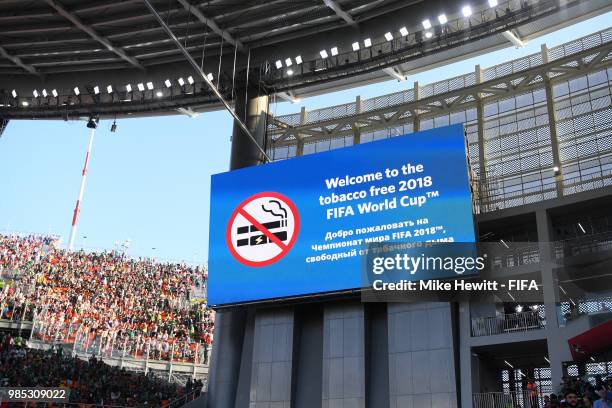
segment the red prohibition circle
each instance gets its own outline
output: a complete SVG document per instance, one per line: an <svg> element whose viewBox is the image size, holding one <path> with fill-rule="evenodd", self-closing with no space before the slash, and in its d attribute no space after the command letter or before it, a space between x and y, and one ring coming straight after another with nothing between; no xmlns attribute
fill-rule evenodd
<svg viewBox="0 0 612 408"><path fill-rule="evenodd" d="M253 195L242 201L233 212L229 220L226 231L226 243L231 254L241 263L248 266L257 267L261 267L270 265L276 262L285 256L289 251L296 241L300 226L299 214L295 205L290 199L280 193L272 192L262 192ZM282 200L290 209L294 217L294 231L289 242L282 250L279 254L268 260L262 261L250 261L239 254L234 247L231 237L232 226L241 209L243 209L246 205L252 201L263 197L272 197Z"/></svg>

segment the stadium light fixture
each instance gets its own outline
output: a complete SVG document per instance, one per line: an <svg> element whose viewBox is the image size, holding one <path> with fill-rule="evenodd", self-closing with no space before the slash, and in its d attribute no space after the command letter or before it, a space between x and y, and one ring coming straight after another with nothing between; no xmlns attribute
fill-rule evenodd
<svg viewBox="0 0 612 408"><path fill-rule="evenodd" d="M388 32L384 34L385 38L387 41L391 41L393 40L393 36L391 32Z"/></svg>
<svg viewBox="0 0 612 408"><path fill-rule="evenodd" d="M22 101L22 106L27 107L29 105L28 101Z"/></svg>
<svg viewBox="0 0 612 408"><path fill-rule="evenodd" d="M432 38L433 35L431 31L427 31L426 33L425 31L425 37L428 39Z"/></svg>
<svg viewBox="0 0 612 408"><path fill-rule="evenodd" d="M467 5L462 8L462 13L465 18L470 17L472 14L472 10L470 6L468 5Z"/></svg>
<svg viewBox="0 0 612 408"><path fill-rule="evenodd" d="M191 86L194 82L194 78L191 76L190 75L187 79L188 82Z"/></svg>
<svg viewBox="0 0 612 408"><path fill-rule="evenodd" d="M100 93L100 89L99 86L96 85L93 89L95 95L98 95Z"/></svg>
<svg viewBox="0 0 612 408"><path fill-rule="evenodd" d="M180 86L184 86L185 82L183 78L181 76L178 80L178 82Z"/></svg>
<svg viewBox="0 0 612 408"><path fill-rule="evenodd" d="M106 89L108 94L111 94L113 92L113 88L112 85L108 85Z"/></svg>
<svg viewBox="0 0 612 408"><path fill-rule="evenodd" d="M560 167L556 165L553 167L553 171L555 175L559 175L560 173Z"/></svg>
<svg viewBox="0 0 612 408"><path fill-rule="evenodd" d="M142 92L143 91L145 90L144 84L142 83L138 83L137 86L138 90Z"/></svg>
<svg viewBox="0 0 612 408"><path fill-rule="evenodd" d="M407 36L409 32L408 31L406 27L404 26L399 29L399 31L402 37L403 37Z"/></svg>
<svg viewBox="0 0 612 408"><path fill-rule="evenodd" d="M277 69L281 69L282 67L282 62L281 60L277 60L275 64Z"/></svg>
<svg viewBox="0 0 612 408"><path fill-rule="evenodd" d="M580 229L582 232L582 233L586 234L586 230L585 229L579 221L577 224Z"/></svg>
<svg viewBox="0 0 612 408"><path fill-rule="evenodd" d="M297 65L302 64L303 61L301 55L299 55L295 57L295 61Z"/></svg>
<svg viewBox="0 0 612 408"><path fill-rule="evenodd" d="M514 366L511 364L506 360L504 360L504 363L511 368L514 369Z"/></svg>
<svg viewBox="0 0 612 408"><path fill-rule="evenodd" d="M33 90L33 96L36 98L40 97L39 96L39 94L37 90L35 90L37 89Z"/></svg>
<svg viewBox="0 0 612 408"><path fill-rule="evenodd" d="M500 243L507 249L509 249L509 245L502 239L500 239Z"/></svg>
<svg viewBox="0 0 612 408"><path fill-rule="evenodd" d="M128 92L132 92L132 88L131 84L127 84L126 87L126 91Z"/></svg>
<svg viewBox="0 0 612 408"><path fill-rule="evenodd" d="M167 78L164 82L165 86L168 88L170 88L172 85L171 81L168 79Z"/></svg>
<svg viewBox="0 0 612 408"><path fill-rule="evenodd" d="M319 53L321 57L322 58L324 59L328 57L328 54L326 50L321 50Z"/></svg>
<svg viewBox="0 0 612 408"><path fill-rule="evenodd" d="M336 47L332 47L330 51L331 51L331 55L334 56L338 55L338 48Z"/></svg>
<svg viewBox="0 0 612 408"><path fill-rule="evenodd" d="M73 90L76 96L77 94L77 96L80 95L80 91L78 87L75 87Z"/></svg>
<svg viewBox="0 0 612 408"><path fill-rule="evenodd" d="M444 13L438 16L438 20L441 25L445 24L449 21Z"/></svg>
<svg viewBox="0 0 612 408"><path fill-rule="evenodd" d="M488 0L488 3L491 8L493 8L497 6L498 4L498 0Z"/></svg>
<svg viewBox="0 0 612 408"><path fill-rule="evenodd" d="M291 58L286 58L285 60L285 64L288 68L289 67L292 65L292 61Z"/></svg>
<svg viewBox="0 0 612 408"><path fill-rule="evenodd" d="M287 71L287 75L290 76L294 75L293 74L293 70L292 69L288 69Z"/></svg>
<svg viewBox="0 0 612 408"><path fill-rule="evenodd" d="M11 92L11 96L12 94L13 98L17 98L17 96L18 96L16 91L14 88Z"/></svg>
<svg viewBox="0 0 612 408"><path fill-rule="evenodd" d="M366 38L364 41L364 47L371 47L372 43L371 38Z"/></svg>
<svg viewBox="0 0 612 408"><path fill-rule="evenodd" d="M44 90L43 88L42 93L43 97L45 97L45 99L48 95L48 93L45 88Z"/></svg>
<svg viewBox="0 0 612 408"><path fill-rule="evenodd" d="M162 97L163 95L162 91L157 91L156 94L157 97Z"/></svg>
<svg viewBox="0 0 612 408"><path fill-rule="evenodd" d="M53 97L57 98L58 97L58 93L56 89L53 89L51 93Z"/></svg>
<svg viewBox="0 0 612 408"><path fill-rule="evenodd" d="M422 21L422 26L423 24L424 29L428 30L429 29L433 26L432 25L429 19L426 19Z"/></svg>
<svg viewBox="0 0 612 408"><path fill-rule="evenodd" d="M148 90L153 90L154 88L154 86L152 82L147 82L146 85Z"/></svg>
<svg viewBox="0 0 612 408"><path fill-rule="evenodd" d="M523 310L523 306L519 304L519 305L516 306L515 310L517 313L521 313Z"/></svg>
<svg viewBox="0 0 612 408"><path fill-rule="evenodd" d="M353 44L352 42L352 47L353 51L358 51L360 49L359 42L354 42Z"/></svg>
<svg viewBox="0 0 612 408"><path fill-rule="evenodd" d="M208 73L207 76L207 78L210 80L208 81L213 81L214 77L212 73Z"/></svg>

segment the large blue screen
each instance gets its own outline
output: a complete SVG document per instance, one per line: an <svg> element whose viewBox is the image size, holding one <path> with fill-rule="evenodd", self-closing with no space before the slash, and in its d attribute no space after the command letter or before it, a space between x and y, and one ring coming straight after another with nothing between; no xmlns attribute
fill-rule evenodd
<svg viewBox="0 0 612 408"><path fill-rule="evenodd" d="M331 151L223 173L212 176L210 227L208 301L210 306L289 297L359 288L361 284L362 255L366 243L391 241L414 242L475 242L463 125L453 125Z"/></svg>

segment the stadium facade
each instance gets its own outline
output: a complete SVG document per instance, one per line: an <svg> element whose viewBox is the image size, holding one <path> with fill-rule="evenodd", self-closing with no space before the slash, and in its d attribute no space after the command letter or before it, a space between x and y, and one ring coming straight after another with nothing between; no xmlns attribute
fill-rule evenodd
<svg viewBox="0 0 612 408"><path fill-rule="evenodd" d="M250 123L268 143L268 153L275 161L456 123L465 125L469 159L474 178L475 217L481 241L497 242L509 249L496 265L504 274L519 277L536 276L542 289L542 298L526 307L507 297L484 302L440 303L362 303L357 299L312 299L288 305L253 306L218 311L207 404L212 407L492 407L531 403L525 391L525 378L535 379L541 404L543 395L556 391L564 376L605 375L612 373L612 347L609 324L612 319L608 255L612 231L612 134L611 84L612 31L608 29L562 45L492 67L476 67L472 73L426 85L415 83L413 89L347 104L271 118L264 133L261 118L266 111L253 109ZM231 160L234 168L255 164L258 152L248 151L248 144L235 137ZM250 106L267 106L267 101L255 100Z"/></svg>

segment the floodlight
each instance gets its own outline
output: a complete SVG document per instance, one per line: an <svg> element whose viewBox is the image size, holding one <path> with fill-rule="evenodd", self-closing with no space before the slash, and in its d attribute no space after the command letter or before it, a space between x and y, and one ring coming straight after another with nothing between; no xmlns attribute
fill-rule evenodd
<svg viewBox="0 0 612 408"><path fill-rule="evenodd" d="M17 93L15 89L14 88L11 92L11 93L13 97L13 98L17 98Z"/></svg>
<svg viewBox="0 0 612 408"><path fill-rule="evenodd" d="M354 42L353 44L352 42L352 47L353 51L358 51L360 49L359 42Z"/></svg>
<svg viewBox="0 0 612 408"><path fill-rule="evenodd" d="M321 58L323 58L324 59L328 57L328 54L326 50L321 50L320 53Z"/></svg>
<svg viewBox="0 0 612 408"><path fill-rule="evenodd" d="M132 92L132 88L131 84L127 84L126 87L126 91L128 92Z"/></svg>
<svg viewBox="0 0 612 408"><path fill-rule="evenodd" d="M165 86L168 88L170 88L172 85L170 80L168 79L167 78L164 82Z"/></svg>
<svg viewBox="0 0 612 408"><path fill-rule="evenodd" d="M147 82L146 85L148 90L153 90L154 88L154 86L152 82Z"/></svg>
<svg viewBox="0 0 612 408"><path fill-rule="evenodd" d="M386 32L388 33L384 33L386 34L384 35L387 41L391 41L393 40L393 36L391 32Z"/></svg>
<svg viewBox="0 0 612 408"><path fill-rule="evenodd" d="M287 75L290 76L294 75L293 74L293 70L292 69L288 69L287 71Z"/></svg>
<svg viewBox="0 0 612 408"><path fill-rule="evenodd" d="M106 89L108 94L111 94L113 92L113 88L112 85L108 85Z"/></svg>
<svg viewBox="0 0 612 408"><path fill-rule="evenodd" d="M366 38L364 41L364 45L365 47L369 47L373 44L372 43L370 38Z"/></svg>
<svg viewBox="0 0 612 408"><path fill-rule="evenodd" d="M448 20L445 14L441 14L438 16L438 20L440 24L445 24L449 21Z"/></svg>
<svg viewBox="0 0 612 408"><path fill-rule="evenodd" d="M428 31L426 33L425 31L425 36L427 39L432 38L433 35L432 32Z"/></svg>
<svg viewBox="0 0 612 408"><path fill-rule="evenodd" d="M209 81L213 81L214 77L212 73L208 73L207 76L207 77Z"/></svg>
<svg viewBox="0 0 612 408"><path fill-rule="evenodd" d="M42 92L43 97L47 97L48 95L47 91L45 90L47 89L43 89Z"/></svg>
<svg viewBox="0 0 612 408"><path fill-rule="evenodd" d="M162 91L157 91L156 94L157 97L162 97L163 95Z"/></svg>
<svg viewBox="0 0 612 408"><path fill-rule="evenodd" d="M186 83L185 82L183 78L181 76L178 80L179 85L182 86Z"/></svg>
<svg viewBox="0 0 612 408"><path fill-rule="evenodd" d="M77 94L77 97L80 93L80 91L78 87L75 87L73 90L76 96Z"/></svg>
<svg viewBox="0 0 612 408"><path fill-rule="evenodd" d="M56 98L58 97L58 93L56 89L53 89L51 93L52 93L52 96Z"/></svg>
<svg viewBox="0 0 612 408"><path fill-rule="evenodd" d="M98 95L100 92L99 86L96 85L93 89L95 95Z"/></svg>
<svg viewBox="0 0 612 408"><path fill-rule="evenodd" d="M299 55L295 57L295 61L297 65L298 63L298 65L302 63L303 61L300 55Z"/></svg>
<svg viewBox="0 0 612 408"><path fill-rule="evenodd" d="M188 82L191 86L194 82L194 80L192 76L189 76L187 79Z"/></svg>
<svg viewBox="0 0 612 408"><path fill-rule="evenodd" d="M137 86L138 90L142 92L142 90L143 92L145 88L143 83L138 83Z"/></svg>
<svg viewBox="0 0 612 408"><path fill-rule="evenodd" d="M472 14L471 6L467 5L462 8L462 13L465 18L470 17Z"/></svg>
<svg viewBox="0 0 612 408"><path fill-rule="evenodd" d="M426 19L422 21L422 26L423 24L424 29L427 29L426 30L431 28L432 27L431 23L429 19Z"/></svg>
<svg viewBox="0 0 612 408"><path fill-rule="evenodd" d="M338 48L336 47L332 47L330 51L331 51L331 55L334 56L336 56L338 53Z"/></svg>
<svg viewBox="0 0 612 408"><path fill-rule="evenodd" d="M291 58L286 58L285 63L286 66L289 67L292 65L292 61Z"/></svg>
<svg viewBox="0 0 612 408"><path fill-rule="evenodd" d="M27 101L22 101L22 106L27 107L29 104Z"/></svg>
<svg viewBox="0 0 612 408"><path fill-rule="evenodd" d="M275 64L277 69L283 68L282 67L282 62L281 60L277 60Z"/></svg>
<svg viewBox="0 0 612 408"><path fill-rule="evenodd" d="M39 94L37 90L35 90L37 89L33 90L33 96L36 98L40 97L39 96Z"/></svg>
<svg viewBox="0 0 612 408"><path fill-rule="evenodd" d="M401 27L399 31L400 33L403 37L407 36L409 32L408 31L406 27Z"/></svg>
<svg viewBox="0 0 612 408"><path fill-rule="evenodd" d="M498 0L488 0L489 6L492 8L497 6L498 4Z"/></svg>

